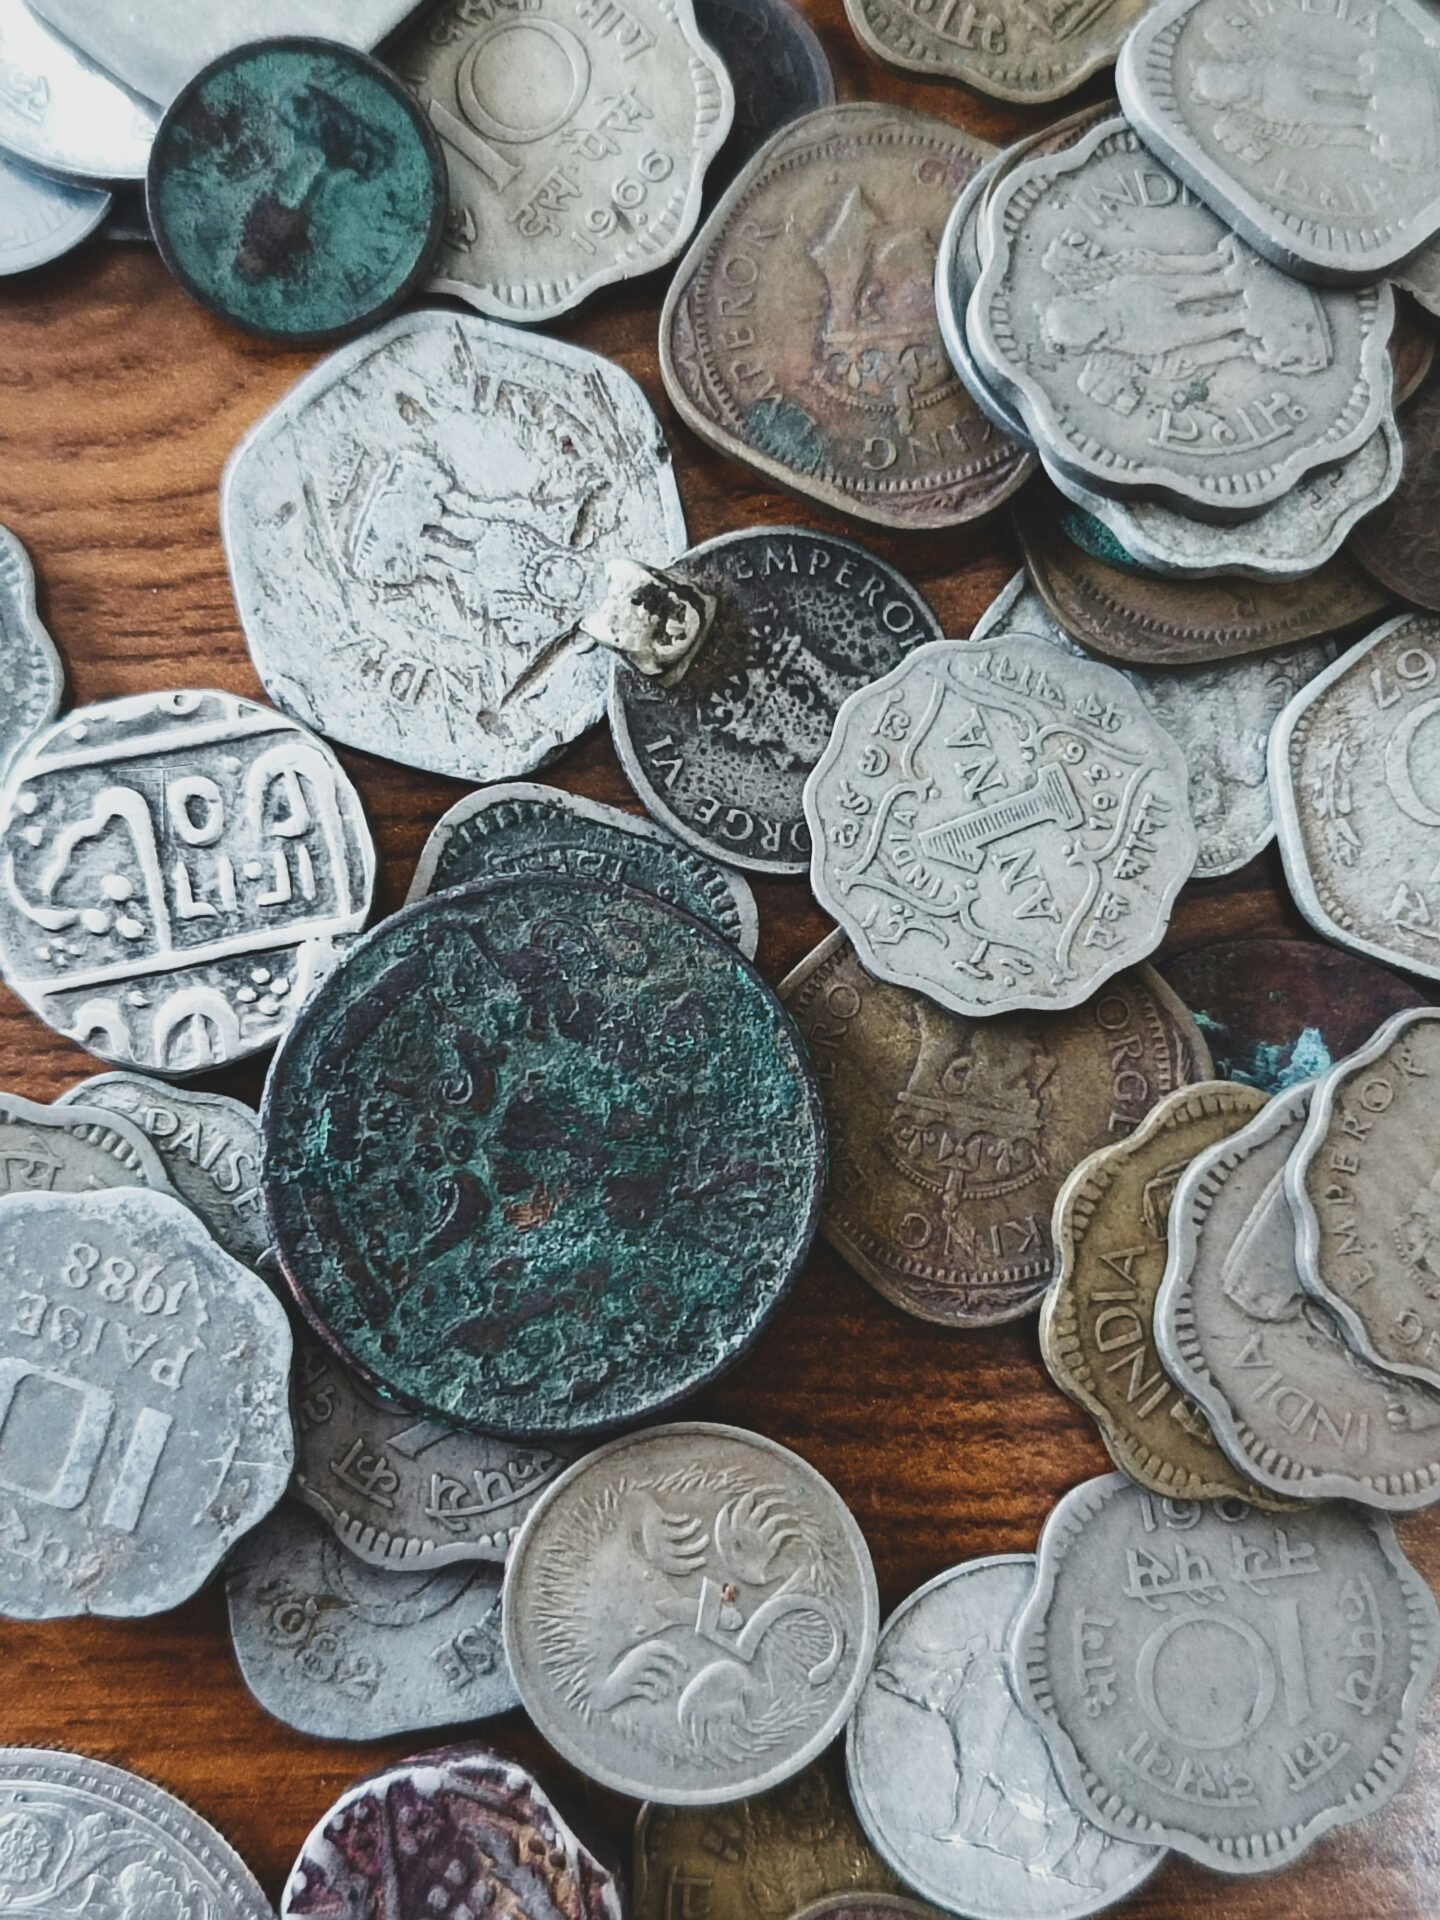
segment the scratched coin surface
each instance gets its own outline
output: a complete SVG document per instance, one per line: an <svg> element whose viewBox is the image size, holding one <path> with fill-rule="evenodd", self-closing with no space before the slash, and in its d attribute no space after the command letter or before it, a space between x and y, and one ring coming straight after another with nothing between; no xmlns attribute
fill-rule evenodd
<svg viewBox="0 0 1440 1920"><path fill-rule="evenodd" d="M99 227L111 209L112 197L107 191L45 177L0 153L0 277L26 272L56 260L75 249Z"/></svg>
<svg viewBox="0 0 1440 1920"><path fill-rule="evenodd" d="M846 1734L847 1771L856 1811L872 1842L906 1885L966 1920L1081 1920L1129 1894L1162 1864L1164 1849L1117 1840L1085 1819L1058 1779L1041 1733L1020 1709L1008 1671L1012 1624L1034 1585L1035 1557L1019 1553L972 1560L937 1576L907 1598L883 1625L872 1669Z"/></svg>
<svg viewBox="0 0 1440 1920"><path fill-rule="evenodd" d="M1069 658L1044 641L1015 633L998 642L944 641L918 648L885 678L848 697L830 743L805 787L805 809L813 840L811 880L816 897L848 933L867 972L925 993L953 1012L975 1017L1028 1008L1059 1010L1079 1005L1119 970L1146 956L1162 939L1172 902L1194 865L1197 843L1186 800L1187 773L1179 747L1151 718L1123 675L1092 661Z"/></svg>
<svg viewBox="0 0 1440 1920"><path fill-rule="evenodd" d="M232 1644L245 1683L263 1708L286 1725L317 1738L360 1741L491 1717L518 1705L500 1638L500 1570L491 1566L381 1572L351 1557L317 1517L287 1499L244 1540L226 1565L226 1595Z"/></svg>
<svg viewBox="0 0 1440 1920"><path fill-rule="evenodd" d="M776 132L800 116L835 102L834 80L823 46L801 10L787 0L695 0L696 21L703 39L718 53L731 78L734 94L734 119L723 149L707 170L707 190L725 184Z"/></svg>
<svg viewBox="0 0 1440 1920"><path fill-rule="evenodd" d="M1051 1217L1060 1184L1082 1159L1137 1126L1156 1101L1210 1072L1204 1044L1179 1002L1145 965L1117 975L1085 1006L1063 1013L1008 1014L974 1021L946 1011L925 996L870 977L844 932L835 932L794 969L779 988L815 1061L832 1153L820 1226L831 1243L884 1297L921 1318L949 1325L993 1325L1033 1310L1055 1273Z"/></svg>
<svg viewBox="0 0 1440 1920"><path fill-rule="evenodd" d="M1349 553L1377 582L1405 600L1423 608L1440 611L1440 443L1440 378L1431 378L1399 415L1398 426L1405 454L1399 484L1386 501L1359 524L1350 538Z"/></svg>
<svg viewBox="0 0 1440 1920"><path fill-rule="evenodd" d="M504 1597L505 1644L522 1703L549 1744L588 1776L622 1793L670 1805L707 1805L745 1798L782 1782L816 1758L840 1732L854 1706L874 1652L879 1609L875 1577L864 1538L840 1495L806 1461L775 1442L733 1427L694 1423L659 1427L609 1443L570 1469L551 1487L522 1530L507 1568Z"/></svg>
<svg viewBox="0 0 1440 1920"><path fill-rule="evenodd" d="M31 743L16 762L0 810L0 966L9 985L57 1031L106 1060L176 1076L206 1071L273 1045L288 1028L295 1011L365 923L374 889L375 853L357 795L329 747L283 716L243 697L209 690L135 695L72 710Z"/></svg>
<svg viewBox="0 0 1440 1920"><path fill-rule="evenodd" d="M51 1192L83 1192L118 1186L142 1186L166 1193L171 1190L161 1158L136 1124L99 1106L60 1102L48 1106L0 1090L0 1195Z"/></svg>
<svg viewBox="0 0 1440 1920"><path fill-rule="evenodd" d="M24 0L0 0L0 144L11 157L41 171L83 181L143 181L158 116L153 106L121 85L45 22Z"/></svg>
<svg viewBox="0 0 1440 1920"><path fill-rule="evenodd" d="M1027 105L1056 100L1071 92L1113 60L1136 21L1144 15L1149 0L1082 0L1075 6L1055 0L1036 5L1022 0L995 0L992 5L936 8L931 0L846 0L846 14L859 39L873 54L895 66L931 77L958 80L995 98Z"/></svg>
<svg viewBox="0 0 1440 1920"><path fill-rule="evenodd" d="M22 750L57 716L64 690L64 674L59 655L37 612L34 572L23 544L7 529L0 527L0 789ZM0 40L0 61L4 56Z"/></svg>
<svg viewBox="0 0 1440 1920"><path fill-rule="evenodd" d="M426 309L406 314L322 361L254 428L231 457L222 490L222 528L237 605L257 671L279 705L332 738L391 760L478 783L519 776L544 763L604 716L608 663L600 649L575 650L575 625L598 598L607 559L623 557L662 567L686 546L682 508L659 425L638 386L616 366L587 350L446 310Z"/></svg>
<svg viewBox="0 0 1440 1920"><path fill-rule="evenodd" d="M660 357L667 393L683 420L704 440L803 495L877 525L916 529L955 526L1000 505L1030 471L1024 454L985 418L952 368L938 327L933 284L937 243L954 199L993 149L949 123L902 108L852 102L820 110L786 128L754 158L710 214L672 281L661 318Z"/></svg>
<svg viewBox="0 0 1440 1920"><path fill-rule="evenodd" d="M318 1332L367 1379L435 1417L507 1436L591 1432L665 1408L734 1362L783 1298L815 1231L825 1170L824 1128L811 1065L790 1018L747 961L703 924L636 890L566 877L522 877L429 897L380 925L316 994L269 1075L263 1110L266 1206L283 1271Z"/></svg>
<svg viewBox="0 0 1440 1920"><path fill-rule="evenodd" d="M918 644L941 638L941 625L918 592L886 562L845 539L792 526L725 534L686 553L667 570L670 576L713 597L717 610L709 633L678 683L670 687L617 656L611 669L610 716L617 754L632 784L652 814L679 837L712 858L771 876L804 874L812 847L803 807L804 782L830 740L836 714L847 696L896 667Z"/></svg>
<svg viewBox="0 0 1440 1920"><path fill-rule="evenodd" d="M1040 1535L1036 1587L1014 1630L1014 1679L1023 1707L1040 1722L1065 1789L1095 1823L1124 1838L1166 1844L1221 1873L1251 1874L1285 1865L1326 1832L1379 1810L1403 1785L1414 1756L1417 1714L1440 1659L1440 1614L1427 1586L1401 1552L1388 1518L1332 1503L1269 1516L1235 1502L1159 1501L1116 1473L1081 1485L1059 1501Z"/></svg>
<svg viewBox="0 0 1440 1920"><path fill-rule="evenodd" d="M292 1338L284 1309L256 1276L221 1250L179 1200L128 1186L103 1192L12 1195L0 1211L0 1264L9 1310L0 1330L0 1615L41 1620L91 1614L131 1618L169 1611L198 1590L230 1548L280 1501L294 1462L288 1392Z"/></svg>

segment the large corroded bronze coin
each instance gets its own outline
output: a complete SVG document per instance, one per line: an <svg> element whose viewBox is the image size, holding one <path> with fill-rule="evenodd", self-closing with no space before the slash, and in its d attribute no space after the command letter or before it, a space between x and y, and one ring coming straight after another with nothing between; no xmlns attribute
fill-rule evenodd
<svg viewBox="0 0 1440 1920"><path fill-rule="evenodd" d="M1385 588L1418 606L1440 612L1440 377L1431 377L1398 418L1405 460L1399 484L1389 498L1363 519L1351 535L1348 549L1364 570Z"/></svg>
<svg viewBox="0 0 1440 1920"><path fill-rule="evenodd" d="M661 364L668 395L689 426L711 444L810 498L878 525L934 529L961 524L1003 503L1028 474L1027 457L986 418L954 371L940 334L933 287L939 237L953 202L994 149L951 124L901 108L854 102L808 114L767 143L726 193L693 243L669 290L660 325Z"/></svg>
<svg viewBox="0 0 1440 1920"><path fill-rule="evenodd" d="M374 929L311 1001L271 1073L264 1100L266 1209L285 1276L315 1328L369 1382L440 1419L510 1436L581 1433L637 1419L670 1405L734 1362L784 1294L814 1234L825 1167L824 1128L812 1070L791 1019L751 966L710 927L638 890L565 876L530 876L430 896Z"/></svg>
<svg viewBox="0 0 1440 1920"><path fill-rule="evenodd" d="M801 962L780 987L815 1060L832 1144L832 1166L821 1222L826 1237L881 1294L917 1317L948 1325L987 1325L1033 1310L1054 1277L1051 1212L1060 1185L1078 1161L1136 1128L1156 1101L1211 1072L1204 1044L1181 1005L1147 966L1114 976L1085 1006L1068 1011L963 1019L918 993L874 979L864 971L847 937L837 931Z"/></svg>

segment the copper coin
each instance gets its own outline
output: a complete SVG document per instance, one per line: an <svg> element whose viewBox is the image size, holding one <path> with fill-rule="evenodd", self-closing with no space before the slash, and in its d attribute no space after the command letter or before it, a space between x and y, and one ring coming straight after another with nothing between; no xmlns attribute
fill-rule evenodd
<svg viewBox="0 0 1440 1920"><path fill-rule="evenodd" d="M1393 404L1396 409L1403 407L1424 385L1434 363L1437 343L1433 321L1425 319L1415 301L1397 292L1394 328L1389 343L1393 375Z"/></svg>
<svg viewBox="0 0 1440 1920"><path fill-rule="evenodd" d="M1349 537L1348 551L1376 581L1404 599L1427 610L1440 611L1440 375L1430 379L1397 418L1404 449L1404 462L1398 488L1375 512L1366 516Z"/></svg>

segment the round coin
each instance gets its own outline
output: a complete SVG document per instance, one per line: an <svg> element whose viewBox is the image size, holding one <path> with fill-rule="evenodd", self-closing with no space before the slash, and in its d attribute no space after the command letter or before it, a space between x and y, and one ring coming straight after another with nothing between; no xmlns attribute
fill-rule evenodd
<svg viewBox="0 0 1440 1920"><path fill-rule="evenodd" d="M185 290L211 312L249 332L294 345L322 343L371 325L401 303L423 281L441 241L447 205L444 163L436 135L393 75L366 55L331 41L285 38L248 43L223 54L180 90L154 138L147 177L147 211L162 258Z"/></svg>
<svg viewBox="0 0 1440 1920"><path fill-rule="evenodd" d="M936 262L935 291L938 323L951 363L985 416L1019 448L1033 454L1034 444L1029 429L1012 402L982 371L970 347L965 322L968 303L981 272L980 235L984 199L1003 162L1003 152L986 161L969 181L956 200L941 235ZM1025 471L1033 472L1033 462L1029 462Z"/></svg>
<svg viewBox="0 0 1440 1920"><path fill-rule="evenodd" d="M808 113L834 103L834 81L824 49L803 13L787 0L695 0L696 23L704 40L719 54L732 82L735 97L732 129L717 160L707 170L707 187L726 182L782 127Z"/></svg>
<svg viewBox="0 0 1440 1920"><path fill-rule="evenodd" d="M686 1424L661 1427L611 1442L574 1466L552 1486L525 1524L507 1567L504 1594L505 1644L523 1704L549 1744L591 1778L622 1793L671 1805L706 1805L740 1799L779 1784L816 1758L841 1730L853 1709L874 1653L879 1601L869 1553L854 1517L834 1489L800 1457L770 1440L726 1425Z"/></svg>
<svg viewBox="0 0 1440 1920"><path fill-rule="evenodd" d="M22 544L9 530L0 526L0 696L0 788L25 746L55 718L65 689L61 660L37 612L33 567Z"/></svg>
<svg viewBox="0 0 1440 1920"><path fill-rule="evenodd" d="M171 1190L161 1158L137 1126L101 1106L61 1102L48 1106L0 1091L0 1195L42 1192L84 1192L119 1186L140 1186L167 1193Z"/></svg>
<svg viewBox="0 0 1440 1920"><path fill-rule="evenodd" d="M44 173L86 181L143 181L159 117L154 107L124 87L46 23L24 0L0 0L0 145L9 156Z"/></svg>
<svg viewBox="0 0 1440 1920"><path fill-rule="evenodd" d="M106 191L49 179L0 154L0 277L29 271L66 255L90 236L103 222L111 207L111 195Z"/></svg>
<svg viewBox="0 0 1440 1920"><path fill-rule="evenodd" d="M934 1909L902 1895L861 1892L837 1895L821 1899L794 1916L794 1920L938 1920Z"/></svg>
<svg viewBox="0 0 1440 1920"><path fill-rule="evenodd" d="M313 997L268 1078L263 1111L266 1207L284 1273L318 1332L372 1383L441 1419L507 1435L593 1432L669 1406L734 1362L783 1297L815 1232L825 1165L823 1121L810 1064L789 1016L745 959L707 927L650 896L597 882L529 876L431 896L380 925Z"/></svg>
<svg viewBox="0 0 1440 1920"><path fill-rule="evenodd" d="M1440 520L1440 376L1430 379L1400 414L1398 424L1403 447L1403 466L1398 486L1383 504L1363 519L1349 538L1348 551L1366 572L1390 591L1420 607L1440 611L1440 540L1436 530Z"/></svg>
<svg viewBox="0 0 1440 1920"><path fill-rule="evenodd" d="M934 8L933 0L845 0L847 17L861 42L877 57L894 66L931 77L957 80L996 98L1028 106L1058 100L1114 60L1128 33L1144 12L1148 0L1104 0L1072 10L1032 7L1019 0L997 0L981 14Z"/></svg>

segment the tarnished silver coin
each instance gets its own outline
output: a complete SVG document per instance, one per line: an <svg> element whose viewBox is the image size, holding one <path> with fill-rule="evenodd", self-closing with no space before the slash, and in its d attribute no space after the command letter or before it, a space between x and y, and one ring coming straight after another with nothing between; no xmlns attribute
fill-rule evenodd
<svg viewBox="0 0 1440 1920"><path fill-rule="evenodd" d="M1305 278L1338 282L1374 280L1440 232L1440 22L1419 0L1386 0L1384 6L1310 5L1304 0L1277 0L1237 9L1224 0L1163 0L1144 13L1121 53L1116 76L1123 109L1144 140L1235 230L1281 268Z"/></svg>
<svg viewBox="0 0 1440 1920"><path fill-rule="evenodd" d="M1114 60L1127 34L1144 12L1149 0L1082 0L1080 5L1031 5L1025 0L995 0L987 7L937 7L932 0L845 0L845 12L858 38L874 55L894 66L935 78L956 79L994 98L1029 105L1058 100Z"/></svg>
<svg viewBox="0 0 1440 1920"><path fill-rule="evenodd" d="M728 70L700 34L691 0L630 0L613 8L587 0L538 0L513 17L467 0L443 0L393 49L392 60L443 141L451 182L446 241L431 285L497 319L540 324L567 312L599 288L665 266L682 250L698 219L705 171L730 132L736 104Z"/></svg>
<svg viewBox="0 0 1440 1920"><path fill-rule="evenodd" d="M119 1186L140 1186L167 1193L172 1192L161 1158L137 1126L102 1107L61 1102L47 1106L8 1092L0 1092L0 1194L91 1191Z"/></svg>
<svg viewBox="0 0 1440 1920"><path fill-rule="evenodd" d="M244 1863L223 1838L192 1809L148 1781L88 1757L57 1750L0 1747L0 1894L7 1912L41 1916L83 1912L135 1920L273 1920L273 1908Z"/></svg>
<svg viewBox="0 0 1440 1920"><path fill-rule="evenodd" d="M976 1017L1027 1007L1057 1009L1079 1005L1113 974L1149 954L1163 937L1173 900L1194 866L1197 842L1186 799L1188 776L1182 754L1117 670L1063 655L1048 641L1014 633L1001 642L944 641L919 648L885 678L849 697L840 711L830 744L805 787L805 809L813 840L811 878L816 897L848 932L866 968L880 978L926 993L955 1012Z"/></svg>
<svg viewBox="0 0 1440 1920"><path fill-rule="evenodd" d="M101 189L55 180L35 172L0 153L0 278L40 267L75 249L100 226L111 208L111 194Z"/></svg>
<svg viewBox="0 0 1440 1920"><path fill-rule="evenodd" d="M1017 1553L976 1559L941 1573L905 1600L881 1630L875 1661L847 1730L847 1771L855 1809L871 1843L906 1885L966 1920L1081 1920L1133 1892L1161 1864L1164 1849L1118 1841L1085 1819L1061 1786L1040 1733L1023 1712L1013 1692L1008 1659L1011 1628L1034 1583L1035 1557Z"/></svg>
<svg viewBox="0 0 1440 1920"><path fill-rule="evenodd" d="M287 1499L246 1538L227 1564L226 1593L232 1642L245 1683L265 1710L287 1725L318 1738L357 1741L477 1720L508 1711L518 1704L501 1643L500 1571L487 1566L417 1571L377 1571L346 1553L321 1520Z"/></svg>
<svg viewBox="0 0 1440 1920"><path fill-rule="evenodd" d="M1387 346L1394 316L1394 297L1386 284L1349 291L1312 289L1283 275L1233 234L1116 119L1102 123L1072 148L1025 162L996 186L985 215L992 247L966 314L970 343L984 371L1011 391L1034 436L1057 463L1103 491L1152 492L1187 512L1240 517L1281 499L1305 473L1355 453L1389 413L1391 377Z"/></svg>
<svg viewBox="0 0 1440 1920"><path fill-rule="evenodd" d="M234 694L190 690L131 696L73 710L31 743L16 761L0 812L0 967L8 984L57 1031L107 1060L177 1076L205 1071L271 1046L366 922L374 888L375 854L358 796L329 747L280 714Z"/></svg>
<svg viewBox="0 0 1440 1920"><path fill-rule="evenodd" d="M46 23L25 0L0 0L0 145L9 156L44 173L86 181L143 181L159 117L153 105L128 90Z"/></svg>
<svg viewBox="0 0 1440 1920"><path fill-rule="evenodd" d="M935 268L935 301L941 335L951 362L973 399L989 419L1019 447L1033 452L1034 444L1030 430L1017 408L978 364L971 349L966 328L966 311L983 266L980 245L983 206L990 188L1003 166L1004 154L998 154L984 163L963 189L954 204L940 238Z"/></svg>
<svg viewBox="0 0 1440 1920"><path fill-rule="evenodd" d="M664 1426L611 1442L575 1465L550 1488L523 1528L507 1568L504 1598L505 1645L523 1704L550 1745L587 1775L623 1793L671 1806L733 1801L781 1783L819 1755L847 1722L876 1646L878 1599L871 1559L857 1523L835 1490L803 1459L772 1441L733 1427L691 1423Z"/></svg>
<svg viewBox="0 0 1440 1920"><path fill-rule="evenodd" d="M1440 1659L1440 1613L1428 1587L1401 1552L1388 1518L1333 1503L1270 1516L1238 1502L1159 1501L1117 1472L1074 1488L1052 1511L1040 1538L1035 1589L1013 1631L1013 1676L1022 1706L1041 1723L1063 1785L1089 1819L1121 1838L1168 1845L1221 1873L1256 1874L1293 1861L1324 1833L1378 1811L1403 1785L1414 1756L1417 1716Z"/></svg>
<svg viewBox="0 0 1440 1920"><path fill-rule="evenodd" d="M0 1323L0 1615L33 1620L91 1614L133 1618L174 1608L203 1584L235 1541L276 1505L285 1490L295 1456L287 1397L292 1343L285 1310L254 1274L222 1251L181 1203L167 1194L118 1187L105 1193L13 1195L0 1209L0 1270L9 1309Z"/></svg>
<svg viewBox="0 0 1440 1920"><path fill-rule="evenodd" d="M278 704L336 740L402 763L480 783L519 776L543 764L604 716L608 662L599 650L577 650L577 621L596 602L607 559L621 556L663 566L686 545L680 501L660 427L638 386L619 367L584 349L437 308L408 313L323 360L243 440L227 467L222 494L222 529L240 618L259 674Z"/></svg>
<svg viewBox="0 0 1440 1920"><path fill-rule="evenodd" d="M64 691L63 666L50 636L40 620L36 604L34 572L23 544L5 528L0 526L0 789L23 748L56 717Z"/></svg>
<svg viewBox="0 0 1440 1920"><path fill-rule="evenodd" d="M610 717L617 754L633 786L653 815L690 845L717 860L771 876L804 874L811 854L803 802L804 782L826 745L843 699L897 666L918 644L940 639L941 625L918 592L886 562L846 539L797 527L773 527L723 535L687 552L666 572L715 599L713 626L683 676L672 687L617 657L611 670Z"/></svg>
<svg viewBox="0 0 1440 1920"><path fill-rule="evenodd" d="M158 1154L171 1188L187 1204L228 1254L254 1268L269 1248L259 1184L263 1147L257 1114L238 1100L225 1096L176 1087L137 1073L113 1072L92 1077L67 1090L56 1103L61 1110L77 1102L123 1117L140 1129Z"/></svg>

